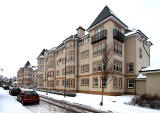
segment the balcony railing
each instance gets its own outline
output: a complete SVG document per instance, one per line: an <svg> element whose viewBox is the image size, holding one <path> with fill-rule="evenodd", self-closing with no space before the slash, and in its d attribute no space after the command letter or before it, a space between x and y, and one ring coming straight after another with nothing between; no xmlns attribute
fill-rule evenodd
<svg viewBox="0 0 160 113"><path fill-rule="evenodd" d="M119 41L123 43L124 41L124 34L119 31L115 29L113 31L113 38L114 38Z"/></svg>
<svg viewBox="0 0 160 113"><path fill-rule="evenodd" d="M99 33L94 35L91 37L92 39L91 43L93 44L107 38L107 30L104 30L100 32Z"/></svg>

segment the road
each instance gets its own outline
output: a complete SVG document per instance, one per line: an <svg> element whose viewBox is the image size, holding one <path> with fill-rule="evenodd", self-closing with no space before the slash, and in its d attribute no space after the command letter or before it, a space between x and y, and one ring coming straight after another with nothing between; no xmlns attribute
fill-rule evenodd
<svg viewBox="0 0 160 113"><path fill-rule="evenodd" d="M74 112L63 109L55 106L47 103L43 101L42 102L41 100L39 105L26 105L26 109L27 108L34 113L74 113Z"/></svg>
<svg viewBox="0 0 160 113"><path fill-rule="evenodd" d="M47 103L43 101L39 101L41 102L37 105L37 104L28 105L30 104L24 106L32 112L35 113L75 113L75 112L60 108L51 104ZM14 96L15 99L18 97Z"/></svg>

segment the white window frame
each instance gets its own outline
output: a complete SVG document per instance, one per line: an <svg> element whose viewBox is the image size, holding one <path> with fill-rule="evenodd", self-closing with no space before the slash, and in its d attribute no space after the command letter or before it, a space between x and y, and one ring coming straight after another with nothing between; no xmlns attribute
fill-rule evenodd
<svg viewBox="0 0 160 113"><path fill-rule="evenodd" d="M128 82L128 89L133 89L134 87L134 82L133 79L128 79L127 83ZM133 86L131 88L129 85L132 84ZM133 81L132 82L132 83L129 82Z"/></svg>

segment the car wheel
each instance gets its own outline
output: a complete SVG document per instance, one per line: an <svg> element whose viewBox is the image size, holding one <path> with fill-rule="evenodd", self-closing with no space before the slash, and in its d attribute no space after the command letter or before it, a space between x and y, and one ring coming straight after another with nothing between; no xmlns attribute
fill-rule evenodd
<svg viewBox="0 0 160 113"><path fill-rule="evenodd" d="M39 104L39 101L36 103Z"/></svg>
<svg viewBox="0 0 160 113"><path fill-rule="evenodd" d="M22 105L24 106L25 104L23 100L21 100Z"/></svg>

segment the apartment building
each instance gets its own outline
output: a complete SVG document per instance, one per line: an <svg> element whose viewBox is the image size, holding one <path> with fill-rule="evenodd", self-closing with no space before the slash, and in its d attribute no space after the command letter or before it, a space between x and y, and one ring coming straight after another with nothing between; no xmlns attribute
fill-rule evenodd
<svg viewBox="0 0 160 113"><path fill-rule="evenodd" d="M83 93L97 94L101 94L102 90L102 86L103 66L104 66L103 61L103 52L102 52L105 47L113 46L113 50L114 54L110 60L110 64L113 68L113 72L108 74L111 76L107 79L111 82L108 82L104 89L104 94L109 95L135 94L135 79L139 72L142 68L150 65L150 47L152 44L148 39L148 37L139 30L132 30L128 29L128 26L123 23L106 5L104 8L93 22L88 29L86 30L80 26L76 29L77 33L70 36L66 39L58 46L49 50L44 49L37 58L38 62L38 88L52 90L63 91L63 90L76 92ZM85 34L86 31L89 33ZM64 86L66 82L66 87Z"/></svg>
<svg viewBox="0 0 160 113"><path fill-rule="evenodd" d="M35 88L37 83L36 80L36 74L37 70L36 72L37 68L35 66L31 66L30 62L28 60L27 63L23 66L25 67L22 67L18 70L17 75L17 85L18 87L29 88Z"/></svg>

